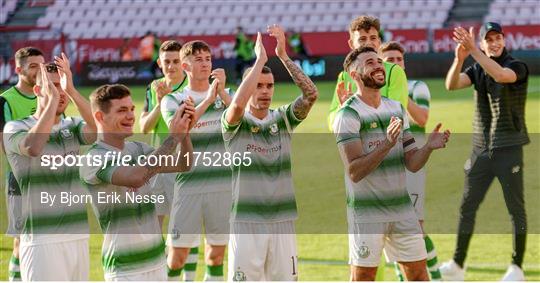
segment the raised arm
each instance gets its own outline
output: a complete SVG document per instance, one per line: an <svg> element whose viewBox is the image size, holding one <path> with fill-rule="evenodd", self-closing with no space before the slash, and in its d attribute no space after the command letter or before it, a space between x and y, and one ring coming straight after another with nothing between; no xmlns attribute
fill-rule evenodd
<svg viewBox="0 0 540 283"><path fill-rule="evenodd" d="M226 75L225 70L221 68L216 68L218 69L213 70L211 74L211 78L212 78L218 83L217 90L217 94L218 94L225 105L227 107L229 106L232 100L231 96L225 91L226 81Z"/></svg>
<svg viewBox="0 0 540 283"><path fill-rule="evenodd" d="M453 62L447 74L445 82L445 86L447 90L455 90L464 88L468 87L472 85L470 78L466 74L461 72L465 59L470 55L470 51L465 48L462 44L458 42L458 40L454 35L454 40L458 43L455 49L455 57Z"/></svg>
<svg viewBox="0 0 540 283"><path fill-rule="evenodd" d="M97 130L96 125L94 120L89 102L78 92L73 83L73 77L72 73L70 69L70 64L69 60L66 55L62 52L60 57L55 57L54 60L56 65L58 69L58 73L60 77L60 84L62 89L69 97L76 107L81 116L86 123L82 130L86 143L92 143L96 140L97 136Z"/></svg>
<svg viewBox="0 0 540 283"><path fill-rule="evenodd" d="M226 112L225 119L228 125L237 125L242 119L247 104L251 96L255 91L258 83L258 79L267 60L266 52L262 42L262 37L260 33L258 33L255 47L255 51L257 58L254 65L242 81L229 107Z"/></svg>
<svg viewBox="0 0 540 283"><path fill-rule="evenodd" d="M157 98L157 104L151 109L145 109L149 111L142 111L139 123L142 132L146 134L150 132L156 125L158 123L161 113L160 111L162 98L166 95L172 92L172 88L165 82L159 82L155 81L148 87L147 94L147 99L150 100L152 96L150 96L152 88L154 88L156 92Z"/></svg>
<svg viewBox="0 0 540 283"><path fill-rule="evenodd" d="M27 135L23 138L19 144L19 150L22 155L33 157L39 156L42 152L50 136L51 131L54 124L59 101L59 93L49 76L44 64L40 64L40 72L38 75L41 79L41 83L40 92L46 100L46 105L44 110L41 114L36 124L29 130Z"/></svg>
<svg viewBox="0 0 540 283"><path fill-rule="evenodd" d="M454 30L454 39L458 43L462 45L470 54L477 63L481 66L484 71L498 83L514 83L517 79L517 75L512 69L503 67L496 62L485 54L476 46L474 32L474 28L470 27L469 31L468 31L461 27L459 27Z"/></svg>
<svg viewBox="0 0 540 283"><path fill-rule="evenodd" d="M196 122L206 111L215 101L217 97L218 93L218 81L214 80L210 86L206 96L204 100L199 103L195 109L195 114L192 123Z"/></svg>
<svg viewBox="0 0 540 283"><path fill-rule="evenodd" d="M377 148L368 154L364 153L362 149L363 148L362 143L360 140L349 142L339 146L341 156L350 179L354 182L358 182L375 170L394 146L398 140L401 130L401 120L392 117L389 127L387 129L387 134L384 142L377 146Z"/></svg>
<svg viewBox="0 0 540 283"><path fill-rule="evenodd" d="M274 24L274 25L268 27L269 35L277 39L276 53L291 76L294 82L302 91L302 96L298 97L294 103L293 107L293 111L296 117L301 120L306 118L313 105L317 99L318 95L318 91L315 85L308 76L303 73L302 69L295 64L288 56L286 50L286 45L287 43L283 29L279 26Z"/></svg>

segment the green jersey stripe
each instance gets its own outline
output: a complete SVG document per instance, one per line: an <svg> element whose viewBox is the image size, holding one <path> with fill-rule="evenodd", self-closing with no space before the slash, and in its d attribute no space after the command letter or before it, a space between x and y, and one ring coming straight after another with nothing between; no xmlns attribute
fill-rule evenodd
<svg viewBox="0 0 540 283"><path fill-rule="evenodd" d="M130 204L130 206L121 207L117 205L113 210L106 214L100 215L99 220L101 228L106 231L107 227L114 223L121 223L125 219L131 219L136 218L141 219L145 217L151 217L155 211L155 203L141 203L137 205L135 204Z"/></svg>
<svg viewBox="0 0 540 283"><path fill-rule="evenodd" d="M390 198L361 198L356 196L353 198L347 197L347 205L352 208L357 209L383 209L387 207L395 207L404 206L412 204L411 201L409 194L401 196Z"/></svg>
<svg viewBox="0 0 540 283"><path fill-rule="evenodd" d="M256 203L242 202L238 202L234 204L232 210L238 213L248 214L253 213L265 217L291 212L296 212L297 207L296 202L293 198L292 200L284 202L272 203L271 204L265 203Z"/></svg>
<svg viewBox="0 0 540 283"><path fill-rule="evenodd" d="M102 255L102 263L105 270L109 270L120 269L124 268L128 266L133 266L155 260L161 257L165 257L165 244L162 240L160 243L147 249L140 250L123 253L118 252L113 255Z"/></svg>
<svg viewBox="0 0 540 283"><path fill-rule="evenodd" d="M27 231L31 231L35 233L41 228L52 226L82 224L86 224L88 220L88 216L86 211L82 211L69 214L66 213L61 216L33 216L30 218L28 218L25 224L25 228Z"/></svg>

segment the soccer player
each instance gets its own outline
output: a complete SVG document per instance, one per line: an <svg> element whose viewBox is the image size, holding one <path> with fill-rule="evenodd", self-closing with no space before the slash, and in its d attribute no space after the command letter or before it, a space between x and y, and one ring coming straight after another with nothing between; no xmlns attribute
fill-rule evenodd
<svg viewBox="0 0 540 283"><path fill-rule="evenodd" d="M381 43L381 37L380 32L381 28L379 19L371 16L364 15L355 19L350 23L348 44L351 49L355 49L365 45L371 47L376 50L379 50ZM383 63L387 76L386 83L380 90L382 96L400 102L406 110L409 99L408 98L408 91L407 79L404 70L398 65L388 62ZM334 95L331 104L328 119L328 126L331 131L333 128L333 122L337 111L341 106L356 90L356 85L354 81L345 70L339 74Z"/></svg>
<svg viewBox="0 0 540 283"><path fill-rule="evenodd" d="M159 55L157 63L165 77L154 80L147 87L144 106L139 122L140 127L143 133L152 133L152 146L156 147L160 145L162 140L167 136L168 130L167 126L161 115L161 103L164 96L173 92L181 91L187 84L187 77L181 68L180 51L182 46L180 42L173 40L169 40L162 43L159 49ZM169 215L174 193L175 174L160 174L155 177L153 185L155 193L165 196L165 203L157 203L156 208L160 222L163 223L164 217ZM184 275L184 281L194 281L198 257L198 247L194 247L190 252L186 265L187 265Z"/></svg>
<svg viewBox="0 0 540 283"><path fill-rule="evenodd" d="M274 94L274 80L271 70L265 66L267 56L259 32L256 43L255 50L257 58L253 67L247 70L243 80L231 104L222 117L222 130L228 152L249 157L243 159L242 164L233 166L233 206L231 216L231 237L230 241L228 277L230 281L294 281L298 279L298 271L295 228L295 221L297 217L296 203L291 173L291 142L293 130L306 118L318 96L318 91L315 85L289 57L286 52L286 40L283 29L276 25L268 27L269 34L277 40L276 53L302 93L294 102L282 106L275 110L269 108Z"/></svg>
<svg viewBox="0 0 540 283"><path fill-rule="evenodd" d="M349 228L349 262L351 266L351 279L355 281L365 281L374 280L383 248L388 261L398 261L403 269L407 280L422 281L429 280L426 268L426 252L421 229L408 193L405 186L405 169L415 172L423 167L433 150L444 147L450 135L449 131L439 133L442 124L438 124L424 146L418 150L409 128L408 117L400 103L381 96L380 90L384 85L386 76L382 60L373 48L365 46L348 53L344 63L344 68L356 82L358 92L344 104L337 113L334 128L341 157L345 166L345 182L347 190L347 209Z"/></svg>
<svg viewBox="0 0 540 283"><path fill-rule="evenodd" d="M205 280L212 281L223 280L223 261L226 245L228 241L229 226L228 222L231 202L231 170L226 166L207 166L201 161L208 155L214 156L221 155L225 152L220 127L220 120L221 114L230 103L231 99L229 90L225 88L226 77L223 69L216 69L212 71L212 60L210 46L202 41L191 41L184 44L180 52L182 66L188 77L188 85L181 90L168 95L163 98L161 110L165 122L169 125L172 116L181 103L187 99L193 99L196 106L196 123L192 131L192 139L195 153L204 155L200 161L195 164L190 172L178 174L175 185L175 193L170 216L167 244L170 248L168 258L169 276L171 280L180 275L184 266L188 272L194 272L193 267L185 265L191 249L200 245L201 229L203 225L206 236L205 255L206 267ZM212 87L209 81L210 77L214 79Z"/></svg>
<svg viewBox="0 0 540 283"><path fill-rule="evenodd" d="M525 277L521 267L525 251L527 232L527 223L524 199L523 172L523 146L530 142L525 121L525 108L529 73L527 65L511 56L505 48L505 38L502 28L498 23L488 22L483 25L480 31L480 50L476 45L472 27L469 31L459 27L454 30L454 41L458 44L455 50L455 58L446 78L446 89L451 90L461 89L474 85L475 109L473 128L473 152L465 164L465 183L460 212L457 241L453 260L445 263L440 268L443 279L463 281L465 277L465 268L464 264L470 240L474 229L476 213L495 176L499 181L503 189L504 198L513 226L513 247L512 262L502 280L507 281L523 281ZM476 62L461 72L465 59L470 55Z"/></svg>
<svg viewBox="0 0 540 283"><path fill-rule="evenodd" d="M55 57L55 63L40 64L40 72L36 78L36 84L33 89L38 99L38 108L34 114L23 119L8 122L4 128L4 144L8 160L21 190L22 198L22 226L20 248L21 277L23 281L44 281L48 280L63 281L77 280L82 281L88 280L89 265L87 209L84 203L67 203L60 200L63 194L85 196L84 187L80 181L78 171L72 166L49 167L43 164L43 158L54 156L68 157L78 154L81 146L95 141L95 127L88 102L74 89L68 58L62 53L61 58ZM61 118L69 100L73 101L84 120L76 117ZM44 194L49 201L43 202Z"/></svg>
<svg viewBox="0 0 540 283"><path fill-rule="evenodd" d="M37 104L37 100L33 90L39 69L39 64L45 62L42 50L32 47L25 47L18 50L15 54L15 62L16 66L15 71L18 76L18 81L16 85L8 89L0 95L0 128L3 132L4 127L7 122L24 118L33 114L36 110ZM6 234L14 238L13 243L13 251L9 263L9 281L21 281L19 262L19 236L22 228L21 209L21 192L16 180L8 166L5 172L6 180L6 205L8 212L8 226Z"/></svg>
<svg viewBox="0 0 540 283"><path fill-rule="evenodd" d="M436 251L433 243L430 237L426 234L423 228L424 216L425 189L426 175L425 169L423 168L414 173L406 169L407 190L412 200L416 215L418 217L422 231L424 231L424 240L427 252L427 264L432 280L441 280L441 276L438 267L438 261ZM423 81L415 80L408 80L409 100L407 108L408 116L410 120L410 129L417 144L422 146L425 142L425 127L429 114L430 92L428 87ZM379 51L383 61L397 64L405 71L405 63L404 59L405 49L398 42L392 41L382 45ZM400 271L397 263L395 263L396 271L401 282L404 281L403 275Z"/></svg>
<svg viewBox="0 0 540 283"><path fill-rule="evenodd" d="M152 146L158 146L163 139L167 137L168 129L166 124L161 116L160 108L163 97L168 94L182 90L187 84L187 79L181 67L180 52L182 46L178 41L168 40L161 45L159 51L159 57L157 63L161 69L164 77L155 80L147 86L144 107L141 115L139 124L143 133L152 133Z"/></svg>
<svg viewBox="0 0 540 283"><path fill-rule="evenodd" d="M93 116L96 122L98 131L98 140L87 153L88 160L101 160L92 164L80 168L80 176L86 184L93 200L92 205L104 234L102 250L102 262L106 281L162 281L167 279L165 247L154 204L160 199L152 199L153 193L148 185L154 175L161 173L182 172L191 169L187 161L192 151L191 141L189 135L189 125L194 114L193 103L188 100L176 111L171 120L170 133L157 150L141 142L125 140L133 134L133 125L135 124L134 107L129 89L122 85L105 85L96 89L90 96ZM130 156L130 161L135 162L134 166L123 166L113 157L118 155L118 159ZM174 155L176 164L166 163L166 156ZM161 162L154 166L150 166L152 158ZM134 196L149 201L133 201ZM176 153L177 146L180 146L180 152Z"/></svg>

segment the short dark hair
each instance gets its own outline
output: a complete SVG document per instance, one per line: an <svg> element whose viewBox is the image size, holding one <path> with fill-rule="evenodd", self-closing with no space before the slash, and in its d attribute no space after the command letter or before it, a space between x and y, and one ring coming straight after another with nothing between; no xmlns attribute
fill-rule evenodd
<svg viewBox="0 0 540 283"><path fill-rule="evenodd" d="M179 42L175 40L167 40L161 44L159 51L160 54L164 52L175 51L179 52L182 48L182 44Z"/></svg>
<svg viewBox="0 0 540 283"><path fill-rule="evenodd" d="M45 69L47 73L58 73L58 67L55 63L51 62L50 62L43 64L45 65ZM39 71L36 77L36 85L41 86L42 86L41 74Z"/></svg>
<svg viewBox="0 0 540 283"><path fill-rule="evenodd" d="M354 19L350 24L349 28L349 32L351 36L356 31L363 30L367 32L368 31L373 27L374 28L379 32L380 30L380 22L378 18L371 16L367 15L363 15Z"/></svg>
<svg viewBox="0 0 540 283"><path fill-rule="evenodd" d="M30 47L24 47L17 50L15 54L15 60L16 64L20 66L24 64L25 63L27 58L33 56L44 56L44 53L39 49L34 47L28 46Z"/></svg>
<svg viewBox="0 0 540 283"><path fill-rule="evenodd" d="M131 95L130 91L128 87L122 84L106 84L108 85L103 85L94 90L90 96L90 99L92 110L93 111L99 110L107 114L111 107L111 100L117 99L121 99Z"/></svg>
<svg viewBox="0 0 540 283"><path fill-rule="evenodd" d="M267 66L263 66L263 68L261 72L263 74L272 74L272 72L271 68ZM244 79L249 73L252 69L254 67L250 67L246 69L243 74L242 79Z"/></svg>
<svg viewBox="0 0 540 283"><path fill-rule="evenodd" d="M194 55L200 52L205 51L211 53L211 49L209 45L205 42L200 40L193 40L195 41L190 41L184 44L180 50L180 54L181 60L191 55Z"/></svg>
<svg viewBox="0 0 540 283"><path fill-rule="evenodd" d="M366 46L362 46L359 48L355 49L348 53L343 64L344 70L349 73L349 70L354 63L357 59L359 55L363 53L371 52L378 53L372 47Z"/></svg>
<svg viewBox="0 0 540 283"><path fill-rule="evenodd" d="M380 52L384 52L393 50L398 51L403 55L404 53L405 55L405 50L401 44L399 42L395 41L391 41L384 43L380 48Z"/></svg>

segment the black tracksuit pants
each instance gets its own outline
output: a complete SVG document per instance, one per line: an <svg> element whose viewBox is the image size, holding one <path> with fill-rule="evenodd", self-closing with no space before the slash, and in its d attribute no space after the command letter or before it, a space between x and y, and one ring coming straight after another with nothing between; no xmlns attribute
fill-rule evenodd
<svg viewBox="0 0 540 283"><path fill-rule="evenodd" d="M510 215L513 227L513 248L512 263L521 267L525 250L527 229L527 224L524 200L523 175L523 151L522 146L504 147L490 151L484 148L474 147L470 158L465 165L465 179L463 196L460 211L460 216L458 230L457 244L454 256L454 261L461 266L463 266L472 234L474 229L476 213L485 196L487 191L496 176L502 187L505 202Z"/></svg>

